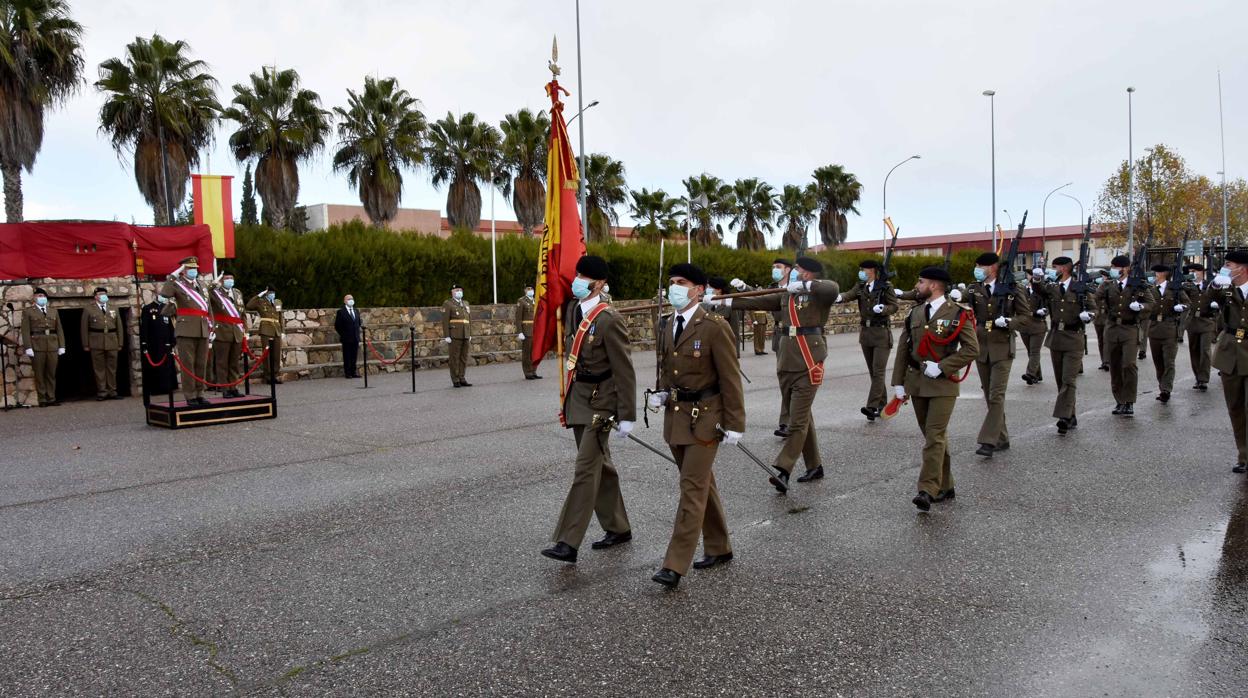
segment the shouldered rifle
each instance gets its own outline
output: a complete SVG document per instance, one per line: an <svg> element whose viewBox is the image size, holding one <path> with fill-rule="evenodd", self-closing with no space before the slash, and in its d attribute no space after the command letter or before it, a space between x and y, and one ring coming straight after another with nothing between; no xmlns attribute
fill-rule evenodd
<svg viewBox="0 0 1248 698"><path fill-rule="evenodd" d="M1132 266L1126 286L1131 289L1137 291L1147 289L1146 270L1148 250L1153 237L1153 231L1150 225L1149 231L1143 243L1137 247L1132 262Z"/></svg>
<svg viewBox="0 0 1248 698"><path fill-rule="evenodd" d="M1011 241L1008 253L999 263L996 283L993 290L993 294L997 299L997 309L998 317L1008 317L1012 311L1012 305L1011 300L1017 290L1017 281L1013 269L1021 240L1024 234L1027 212L1025 211L1018 227L1017 233Z"/></svg>
<svg viewBox="0 0 1248 698"><path fill-rule="evenodd" d="M1089 216L1084 229L1079 251L1079 257L1077 261L1071 288L1077 295L1082 313L1087 311L1087 295L1091 281L1087 271L1087 262L1090 252L1090 246L1092 222L1093 217Z"/></svg>
<svg viewBox="0 0 1248 698"><path fill-rule="evenodd" d="M953 250L953 243L947 243L943 262L942 268L947 274L951 268L951 261Z"/></svg>
<svg viewBox="0 0 1248 698"><path fill-rule="evenodd" d="M891 239L885 252L881 269L877 279L872 306L882 304L886 287L895 273L891 268L891 258L895 249L900 228L895 227L890 217L886 217L884 221L891 234Z"/></svg>

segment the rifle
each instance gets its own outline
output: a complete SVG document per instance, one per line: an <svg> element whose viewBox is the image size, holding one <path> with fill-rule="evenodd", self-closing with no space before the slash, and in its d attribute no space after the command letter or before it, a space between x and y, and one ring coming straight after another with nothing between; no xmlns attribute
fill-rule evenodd
<svg viewBox="0 0 1248 698"><path fill-rule="evenodd" d="M1143 243L1138 246L1132 261L1132 266L1128 278L1126 287L1135 291L1148 289L1148 283L1146 279L1147 253L1153 237L1153 230L1151 225Z"/></svg>
<svg viewBox="0 0 1248 698"><path fill-rule="evenodd" d="M1192 232L1193 222L1189 218L1189 224L1185 231L1182 243L1176 252L1175 262L1171 270L1167 291L1173 293L1173 302L1169 304L1172 312L1174 305L1178 303L1179 295L1182 291L1182 285L1187 279L1187 274L1183 270L1185 249ZM1175 317L1178 339L1182 340L1182 315ZM1163 305L1162 310L1166 309L1163 298Z"/></svg>
<svg viewBox="0 0 1248 698"><path fill-rule="evenodd" d="M953 243L947 243L942 268L947 274L951 268L951 261L953 250Z"/></svg>
<svg viewBox="0 0 1248 698"><path fill-rule="evenodd" d="M1076 294L1080 304L1081 312L1087 312L1087 295L1089 287L1092 282L1087 271L1087 261L1089 256L1092 224L1092 217L1089 216L1084 229L1079 251L1079 258L1076 265L1073 281L1071 287Z"/></svg>
<svg viewBox="0 0 1248 698"><path fill-rule="evenodd" d="M1009 317L1012 312L1012 305L1011 300L1017 291L1017 281L1013 268L1021 240L1024 234L1027 212L1025 211L1021 220L1016 234L1011 242L1008 254L999 264L996 283L993 290L993 294L997 299L997 307L998 317Z"/></svg>
<svg viewBox="0 0 1248 698"><path fill-rule="evenodd" d="M891 268L891 260L896 246L900 228L895 227L890 217L886 217L884 221L891 234L890 242L885 253L876 286L872 306L883 304L884 294L888 283L895 273Z"/></svg>

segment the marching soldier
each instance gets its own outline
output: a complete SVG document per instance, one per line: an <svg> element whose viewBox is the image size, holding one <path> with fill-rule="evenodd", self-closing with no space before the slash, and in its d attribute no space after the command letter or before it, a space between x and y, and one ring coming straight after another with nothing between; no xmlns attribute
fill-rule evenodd
<svg viewBox="0 0 1248 698"><path fill-rule="evenodd" d="M767 347L767 331L769 314L764 311L753 311L748 313L748 321L750 326L754 355L758 356L768 354ZM736 291L741 292L755 289L739 279L735 278L729 282L730 287ZM743 322L747 316L742 310L739 314Z"/></svg>
<svg viewBox="0 0 1248 698"><path fill-rule="evenodd" d="M889 282L878 278L883 266L873 258L859 262L858 282L850 289L837 297L837 302L856 300L860 317L859 342L871 379L867 403L860 411L872 423L888 402L885 373L893 340L889 317L898 311L899 305Z"/></svg>
<svg viewBox="0 0 1248 698"><path fill-rule="evenodd" d="M608 263L600 257L587 255L578 260L572 291L575 299L567 320L568 348L565 362L568 378L560 422L572 430L578 450L572 484L559 517L553 539L554 545L540 552L544 557L574 564L591 517L595 513L606 535L592 545L592 549L605 549L632 540L631 528L619 484L618 474L610 461L609 431L622 440L632 431L636 413L636 381L625 320L615 308L600 298L608 273Z"/></svg>
<svg viewBox="0 0 1248 698"><path fill-rule="evenodd" d="M162 312L169 299L160 293L158 284L156 299L141 308L141 328L142 350L145 355L142 362L143 372L143 382L148 396L172 393L177 387L177 374L176 365L170 355L176 342L173 324Z"/></svg>
<svg viewBox="0 0 1248 698"><path fill-rule="evenodd" d="M518 332L517 338L520 344L522 368L526 380L542 379L542 377L536 374L531 355L535 312L535 291L533 286L529 285L525 287L524 294L517 302L515 314L515 320Z"/></svg>
<svg viewBox="0 0 1248 698"><path fill-rule="evenodd" d="M1195 379L1194 390L1207 391L1210 378L1211 352L1212 343L1217 331L1218 310L1210 307L1210 301L1204 297L1211 283L1202 264L1194 263L1186 267L1187 272L1194 276L1187 289L1193 304L1187 329L1189 354Z"/></svg>
<svg viewBox="0 0 1248 698"><path fill-rule="evenodd" d="M1108 322L1108 314L1105 310L1103 297L1098 293L1094 293L1093 300L1095 305L1094 314L1094 327L1097 339L1098 353L1100 363L1098 369L1102 371L1110 371L1108 356L1105 339L1105 334ZM1109 281L1110 274L1108 270L1102 269L1097 280L1097 290Z"/></svg>
<svg viewBox="0 0 1248 698"><path fill-rule="evenodd" d="M1028 281L1025 295L1030 311L1030 317L1019 317L1015 322L1020 338L1026 349L1028 357L1027 368L1022 377L1029 386L1043 381L1042 358L1042 350L1048 329L1047 318L1049 312L1047 291L1044 270L1038 267L1032 270L1032 274Z"/></svg>
<svg viewBox="0 0 1248 698"><path fill-rule="evenodd" d="M659 390L649 395L648 408L665 409L664 437L677 463L680 475L680 498L673 533L661 568L651 579L673 589L690 568L704 569L728 562L733 558L726 519L712 470L721 436L725 446L737 443L745 429L744 397L736 344L728 324L719 313L708 313L700 303L707 280L701 269L683 262L671 267L668 298L676 312L663 318L658 337L661 366ZM704 540L704 558L694 564L693 559L700 535Z"/></svg>
<svg viewBox="0 0 1248 698"><path fill-rule="evenodd" d="M920 272L916 295L917 304L910 310L901 335L892 376L895 398L912 400L918 424L925 438L917 494L911 502L922 512L929 511L932 503L955 499L956 495L949 451L947 428L960 391L959 384L966 374L958 375L976 359L980 351L977 336L973 329L976 319L970 308L947 299L945 294L951 283L949 273L939 267L927 267Z"/></svg>
<svg viewBox="0 0 1248 698"><path fill-rule="evenodd" d="M448 345L448 366L454 388L471 387L464 377L469 356L470 338L470 306L463 301L463 287L455 283L451 289L451 297L443 305L443 326L444 343Z"/></svg>
<svg viewBox="0 0 1248 698"><path fill-rule="evenodd" d="M825 477L812 414L813 403L823 379L827 347L823 332L831 308L840 292L836 282L816 278L824 271L821 263L811 257L799 257L797 261L798 279L787 284L785 293L722 301L731 306L735 300L737 310L765 310L784 314L786 322L776 330L782 337L777 355L777 366L784 403L788 403L789 417L784 444L774 462L784 483L773 481L773 486L783 493L799 456L805 460L806 472L797 480L804 483Z"/></svg>
<svg viewBox="0 0 1248 698"><path fill-rule="evenodd" d="M732 311L731 309L721 305L717 306L706 305L704 309L709 313L718 315L724 319L732 332L735 346L739 343L740 332L739 321L741 313ZM706 284L706 290L703 297L707 300L727 293L730 287L727 281L721 277L708 277Z"/></svg>
<svg viewBox="0 0 1248 698"><path fill-rule="evenodd" d="M95 380L98 401L109 399L122 399L117 393L116 378L118 355L122 345L123 326L116 310L110 307L106 288L97 287L94 292L95 302L84 309L81 325L81 333L85 351L90 353Z"/></svg>
<svg viewBox="0 0 1248 698"><path fill-rule="evenodd" d="M242 374L241 369L242 350L247 340L245 318L239 308L243 303L241 293L235 287L235 280L232 273L226 272L221 275L219 282L210 288L209 295L213 322L215 326L215 339L211 348L215 370L216 381L220 383L231 384L239 380ZM241 397L242 393L236 386L223 389L223 397Z"/></svg>
<svg viewBox="0 0 1248 698"><path fill-rule="evenodd" d="M996 253L986 253L977 258L974 270L975 281L967 288L967 303L974 313L978 350L976 364L987 408L987 412L977 438L979 446L975 454L991 458L996 451L1007 450L1010 446L1005 410L1005 401L1015 349L1013 318L1029 318L1031 312L1025 293L1017 289L1003 298L996 293L1000 261Z"/></svg>
<svg viewBox="0 0 1248 698"><path fill-rule="evenodd" d="M1182 331L1180 326L1182 317L1190 304L1190 300L1181 282L1174 280L1172 269L1167 265L1159 264L1152 267L1157 284L1153 289L1156 307L1148 333L1149 341L1153 354L1153 362L1159 385L1159 393L1156 399L1164 403L1168 403L1173 389L1178 343Z"/></svg>
<svg viewBox="0 0 1248 698"><path fill-rule="evenodd" d="M1248 251L1231 251L1226 254L1224 266L1202 298L1203 303L1220 314L1223 327L1214 350L1212 364L1221 377L1225 399L1232 426L1237 449L1237 462L1233 469L1235 473L1248 473Z"/></svg>
<svg viewBox="0 0 1248 698"><path fill-rule="evenodd" d="M272 347L263 367L264 375L278 384L282 382L279 377L282 361L282 346L285 335L280 302L277 298L275 289L267 285L260 293L247 302L245 310L258 313L259 323L256 329L261 342L261 353L257 356L263 356L264 349Z"/></svg>
<svg viewBox="0 0 1248 698"><path fill-rule="evenodd" d="M775 258L773 262L771 274L773 283L772 287L783 288L796 279L792 261L784 258ZM774 431L774 435L781 438L787 438L790 432L790 402L781 380L781 403L778 428ZM777 310L770 313L776 329L772 336L772 350L777 353L777 375L779 381L783 372L779 369L780 362L779 347L782 339L778 329L785 323L783 311ZM765 342L766 319L762 319L762 323L760 327L757 313L767 311L756 311L752 315L755 319L755 355L768 353L764 351L759 352L760 342L757 333L762 329L764 348ZM738 291L755 290L740 279L734 278L729 284Z"/></svg>
<svg viewBox="0 0 1248 698"><path fill-rule="evenodd" d="M1141 317L1151 313L1156 306L1152 290L1144 285L1133 286L1129 277L1131 261L1126 255L1118 255L1111 260L1110 280L1098 289L1097 296L1106 315L1105 347L1110 365L1111 386L1116 402L1113 414L1133 418L1138 382L1137 356L1139 337L1138 325Z"/></svg>
<svg viewBox="0 0 1248 698"><path fill-rule="evenodd" d="M181 261L180 267L162 287L161 294L170 300L161 311L165 317L176 317L175 332L177 339L177 356L181 364L181 390L188 405L206 406L210 404L204 396L205 387L201 381L206 376L210 349L214 339L214 325L211 315L211 303L196 281L198 277L197 257L189 257Z"/></svg>
<svg viewBox="0 0 1248 698"><path fill-rule="evenodd" d="M48 298L45 289L35 288L34 293L34 305L27 307L23 312L21 324L21 338L25 353L31 360L34 372L39 407L55 406L60 404L56 396L56 374L59 357L65 354L65 339L58 312L48 307Z"/></svg>
<svg viewBox="0 0 1248 698"><path fill-rule="evenodd" d="M1052 263L1058 274L1058 280L1047 287L1046 305L1052 312L1052 330L1045 343L1050 351L1054 377L1058 385L1058 393L1053 413L1059 434L1066 434L1070 428L1077 428L1076 399L1077 379L1080 373L1086 341L1085 324L1093 320L1095 307L1091 289L1082 288L1072 277L1074 263L1070 257L1063 256L1054 259Z"/></svg>

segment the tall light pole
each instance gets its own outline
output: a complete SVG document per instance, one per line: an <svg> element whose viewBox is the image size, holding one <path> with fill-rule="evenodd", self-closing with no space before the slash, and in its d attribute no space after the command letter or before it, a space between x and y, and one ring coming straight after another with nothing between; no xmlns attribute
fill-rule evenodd
<svg viewBox="0 0 1248 698"><path fill-rule="evenodd" d="M982 94L990 99L990 136L992 179L992 200L991 204L992 212L992 232L993 248L996 249L998 245L997 234L997 223L995 197L995 90L985 90Z"/></svg>
<svg viewBox="0 0 1248 698"><path fill-rule="evenodd" d="M1225 155L1225 143L1222 98L1222 91L1219 69L1218 74L1219 120L1220 128L1222 170L1218 173L1221 175L1222 193L1222 215L1223 249L1227 249L1229 240L1228 231L1228 212Z"/></svg>
<svg viewBox="0 0 1248 698"><path fill-rule="evenodd" d="M1127 205L1128 227L1128 240L1127 245L1129 254L1133 254L1134 246L1134 209L1133 205L1134 191L1133 132L1132 96L1135 90L1132 86L1127 86L1128 100L1129 123L1128 134L1129 138L1128 171L1129 180L1128 185Z"/></svg>
<svg viewBox="0 0 1248 698"><path fill-rule="evenodd" d="M1008 209L1002 209L1002 212L1006 214L1010 225L1010 228L1013 229L1012 216L1008 211Z"/></svg>
<svg viewBox="0 0 1248 698"><path fill-rule="evenodd" d="M1068 182L1056 188L1048 193L1045 198L1042 207L1042 238L1041 253L1047 259L1047 251L1046 247L1047 239L1047 201L1053 194L1066 187L1071 186L1074 182ZM1082 225L1082 212L1080 222Z"/></svg>
<svg viewBox="0 0 1248 698"><path fill-rule="evenodd" d="M1080 208L1080 225L1083 225L1085 220L1084 215L1084 208L1082 202L1077 198L1062 191L1059 195L1072 200L1078 204Z"/></svg>
<svg viewBox="0 0 1248 698"><path fill-rule="evenodd" d="M596 106L600 103L597 99L584 107L584 110L578 112L568 121L566 125L570 125L579 117L580 117L583 111L586 111Z"/></svg>
<svg viewBox="0 0 1248 698"><path fill-rule="evenodd" d="M586 163L584 129L584 119L582 119L579 128L579 151L580 151L578 172L579 178L579 190L583 231L588 234L589 223L587 210L588 204L587 200ZM576 24L577 64L578 116L583 114L586 109L583 102L583 74L581 56L581 39L579 5L579 0L576 0ZM590 235L583 236L588 239Z"/></svg>
<svg viewBox="0 0 1248 698"><path fill-rule="evenodd" d="M891 168L886 175L882 188L883 192L883 214L882 218L883 240L884 249L882 253L887 254L888 235L887 228L883 221L887 216L887 186L888 180L894 170L912 160L920 159L921 156L916 154L909 157L898 163Z"/></svg>

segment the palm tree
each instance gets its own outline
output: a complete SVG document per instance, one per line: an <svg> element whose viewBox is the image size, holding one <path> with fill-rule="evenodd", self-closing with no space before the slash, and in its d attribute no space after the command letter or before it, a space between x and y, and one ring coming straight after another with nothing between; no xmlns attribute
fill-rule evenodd
<svg viewBox="0 0 1248 698"><path fill-rule="evenodd" d="M696 243L704 246L717 245L722 242L723 234L722 226L715 223L715 220L731 216L732 202L732 188L717 177L705 173L689 177L683 181L687 193L682 199L687 212L692 210L692 238Z"/></svg>
<svg viewBox="0 0 1248 698"><path fill-rule="evenodd" d="M268 226L287 227L293 210L298 200L299 186L298 164L309 159L324 147L331 130L329 112L320 108L320 96L312 90L301 89L300 75L293 69L279 71L274 67L263 67L261 72L250 74L250 86L236 83L231 107L224 111L223 117L237 122L239 126L229 139L230 147L239 163L257 160L255 172L256 188L263 202L262 219Z"/></svg>
<svg viewBox="0 0 1248 698"><path fill-rule="evenodd" d="M731 226L738 227L737 247L741 249L760 250L767 248L765 233L774 230L772 220L776 213L776 196L772 187L756 178L738 179L732 187L733 202Z"/></svg>
<svg viewBox="0 0 1248 698"><path fill-rule="evenodd" d="M802 187L795 185L785 185L783 191L778 200L779 215L777 217L777 223L786 227L781 245L785 248L796 251L804 251L806 247L807 230L815 218L815 212L818 207L818 199L813 185Z"/></svg>
<svg viewBox="0 0 1248 698"><path fill-rule="evenodd" d="M419 101L398 86L394 78L379 80L366 76L362 95L348 89L348 108L336 107L340 147L333 158L334 171L347 173L350 185L358 190L361 202L373 225L379 229L395 218L401 198L403 184L401 168L414 168L424 160L423 142L427 125L424 114L419 110Z"/></svg>
<svg viewBox="0 0 1248 698"><path fill-rule="evenodd" d="M69 9L64 0L0 0L0 124L0 171L2 175L7 223L23 221L22 168L31 173L43 140L45 110L62 102L75 92L80 85L84 63L81 44L83 28L69 16Z"/></svg>
<svg viewBox="0 0 1248 698"><path fill-rule="evenodd" d="M585 167L587 204L589 221L586 227L589 233L586 237L587 242L602 242L615 240L609 231L612 225L618 224L618 215L616 208L628 202L628 190L625 178L625 168L623 163L600 152L587 156Z"/></svg>
<svg viewBox="0 0 1248 698"><path fill-rule="evenodd" d="M668 196L662 189L652 192L645 188L640 191L631 191L633 201L630 205L629 215L637 221L646 221L634 227L634 235L639 239L651 241L674 237L680 232L681 200Z"/></svg>
<svg viewBox="0 0 1248 698"><path fill-rule="evenodd" d="M213 130L221 108L216 99L217 81L207 71L207 63L189 58L189 46L183 41L169 41L157 34L150 41L139 37L127 46L125 58L112 58L99 65L100 78L94 86L107 96L100 112L100 130L108 135L117 154L132 150L136 182L146 202L153 207L156 225L166 225L171 222L173 206L184 200L191 167L199 163L199 153L211 143Z"/></svg>
<svg viewBox="0 0 1248 698"><path fill-rule="evenodd" d="M857 214L856 204L861 198L862 185L852 173L847 173L841 165L829 165L816 169L812 174L814 179L819 208L818 226L823 244L831 248L845 241L848 232L846 213L851 212Z"/></svg>
<svg viewBox="0 0 1248 698"><path fill-rule="evenodd" d="M449 182L447 201L447 217L453 229L475 230L480 222L482 200L478 183L504 183L500 166L501 136L499 131L490 124L479 121L474 113L468 112L458 119L451 114L431 125L427 159L432 172L432 181L435 187Z"/></svg>
<svg viewBox="0 0 1248 698"><path fill-rule="evenodd" d="M531 236L544 223L546 194L544 184L546 173L550 120L543 110L534 115L529 109L522 109L515 114L507 115L500 125L503 135L501 159L501 166L507 176L504 188L504 195L510 198L513 209L526 235Z"/></svg>

